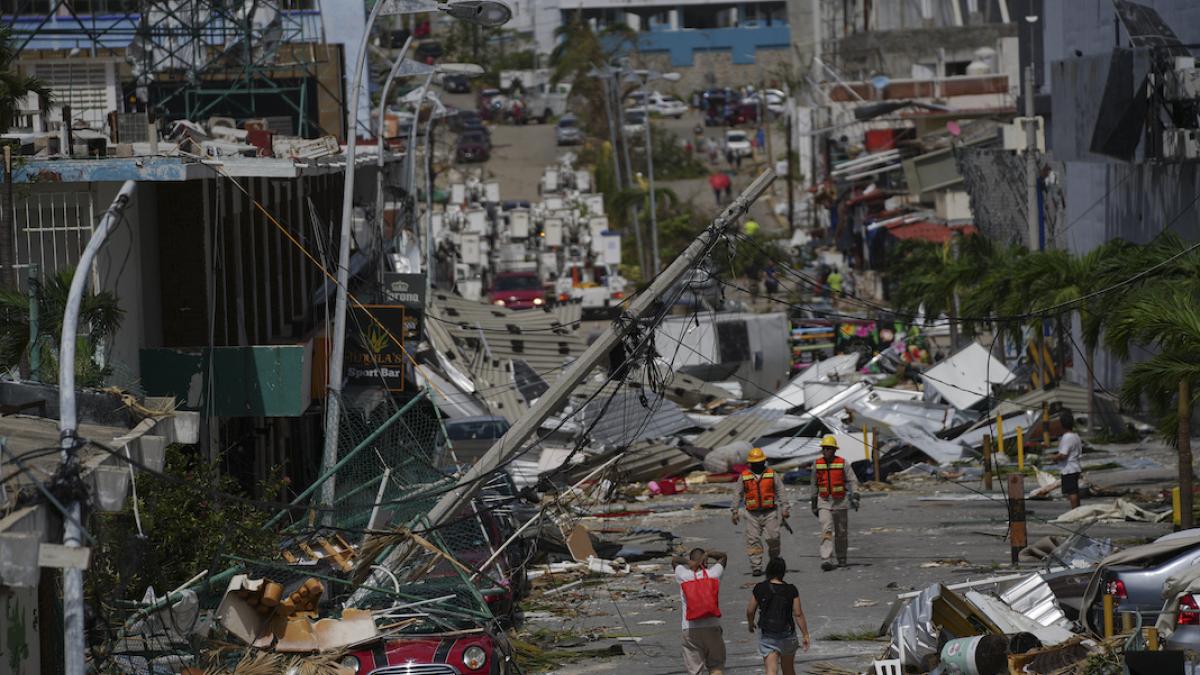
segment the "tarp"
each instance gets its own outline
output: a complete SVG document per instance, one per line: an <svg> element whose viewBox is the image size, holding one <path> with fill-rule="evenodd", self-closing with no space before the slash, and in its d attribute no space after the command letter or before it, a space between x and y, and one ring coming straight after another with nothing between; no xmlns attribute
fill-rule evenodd
<svg viewBox="0 0 1200 675"><path fill-rule="evenodd" d="M975 341L966 347L926 371L922 379L931 388L951 405L960 410L968 409L985 399L989 393L992 385L1002 385L1014 380L1014 374L999 361L991 356L985 347Z"/></svg>

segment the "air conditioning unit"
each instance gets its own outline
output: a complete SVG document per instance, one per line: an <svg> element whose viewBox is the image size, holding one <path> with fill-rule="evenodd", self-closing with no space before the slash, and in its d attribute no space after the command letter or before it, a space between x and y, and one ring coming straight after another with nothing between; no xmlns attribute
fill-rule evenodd
<svg viewBox="0 0 1200 675"><path fill-rule="evenodd" d="M1191 67L1177 69L1165 73L1163 77L1163 96L1170 101L1186 101L1200 99L1200 69Z"/></svg>

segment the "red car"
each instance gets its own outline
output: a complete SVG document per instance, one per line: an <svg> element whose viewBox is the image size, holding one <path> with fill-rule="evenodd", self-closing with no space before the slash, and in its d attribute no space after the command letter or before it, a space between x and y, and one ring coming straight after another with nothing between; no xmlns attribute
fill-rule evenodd
<svg viewBox="0 0 1200 675"><path fill-rule="evenodd" d="M510 648L504 637L497 637L483 630L477 632L459 633L444 636L435 634L406 637L379 641L351 653L342 659L341 665L359 675L505 675L510 672Z"/></svg>
<svg viewBox="0 0 1200 675"><path fill-rule="evenodd" d="M515 309L540 308L546 306L546 292L537 274L530 272L505 272L497 275L495 282L489 294L489 302L495 305Z"/></svg>

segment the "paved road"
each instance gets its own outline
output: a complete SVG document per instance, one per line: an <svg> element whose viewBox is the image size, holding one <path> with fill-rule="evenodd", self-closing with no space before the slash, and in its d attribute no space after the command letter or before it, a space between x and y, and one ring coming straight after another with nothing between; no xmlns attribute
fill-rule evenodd
<svg viewBox="0 0 1200 675"><path fill-rule="evenodd" d="M817 551L819 528L807 509L803 492L791 492L800 502L791 519L796 535L784 535L782 555L790 563L788 580L798 586L814 642L810 652L798 655L798 666L824 661L862 670L887 647L883 641L832 641L830 635L879 628L898 592L922 589L935 582L953 583L1011 573L1009 545L1006 539L1006 506L1001 499L962 501L979 497L969 487L940 481L900 491L865 494L860 512L850 514L850 566L831 572L820 572ZM607 579L576 594L568 594L570 605L582 611L579 617L529 621L529 627L568 628L578 633L640 636L640 643L623 642L624 657L585 660L551 671L560 674L623 673L683 673L679 650L679 593L666 565L656 560L656 573ZM701 509L700 504L728 505L734 486L706 486L693 494L658 498L628 508L662 508L674 503L694 510L616 520L591 520L589 527L642 527L667 529L681 536L684 549L697 546L728 551L731 569L722 584L723 623L729 652L728 673L762 672L754 638L746 630L744 614L752 583L739 529L730 525L727 508ZM1088 534L1125 544L1169 532L1168 524L1118 523L1095 525ZM1064 528L1045 522L1068 510L1065 501L1029 501L1030 541L1046 535L1068 535ZM1110 471L1089 476L1099 484L1120 485L1127 471ZM1151 484L1170 476L1167 466L1148 479ZM946 501L927 500L938 495ZM592 646L610 644L602 639Z"/></svg>

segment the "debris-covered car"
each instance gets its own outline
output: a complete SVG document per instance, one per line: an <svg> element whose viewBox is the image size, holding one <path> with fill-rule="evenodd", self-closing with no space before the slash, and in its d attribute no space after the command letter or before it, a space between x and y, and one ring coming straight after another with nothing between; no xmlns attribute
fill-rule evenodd
<svg viewBox="0 0 1200 675"><path fill-rule="evenodd" d="M402 675L503 675L511 671L512 650L502 632L482 629L461 633L456 631L383 640L352 652L341 660L341 665L360 675Z"/></svg>

